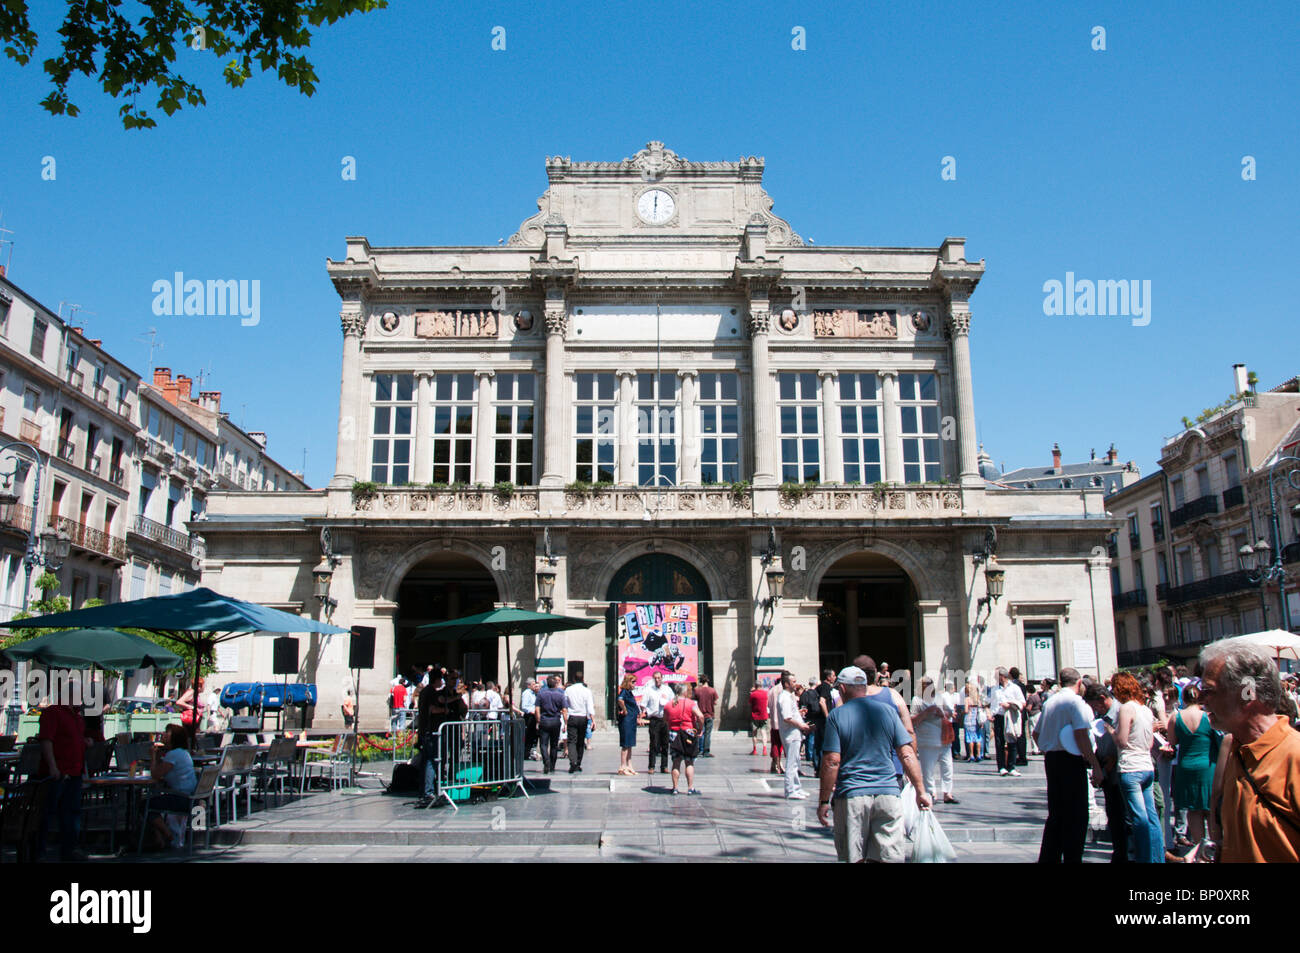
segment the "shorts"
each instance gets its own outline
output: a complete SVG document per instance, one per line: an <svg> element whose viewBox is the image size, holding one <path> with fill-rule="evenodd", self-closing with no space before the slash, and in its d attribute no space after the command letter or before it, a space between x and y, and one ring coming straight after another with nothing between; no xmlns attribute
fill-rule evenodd
<svg viewBox="0 0 1300 953"><path fill-rule="evenodd" d="M768 719L751 719L752 732L760 733L768 727Z"/></svg>
<svg viewBox="0 0 1300 953"><path fill-rule="evenodd" d="M906 837L903 819L902 799L897 795L874 795L876 796L838 797L832 801L834 840L838 859L842 862L853 863L868 861L888 863L903 863L906 859Z"/></svg>
<svg viewBox="0 0 1300 953"><path fill-rule="evenodd" d="M669 744L669 749L675 769L683 761L689 766L693 766L696 755L687 755L684 750L684 732L674 732ZM697 734L695 741L694 749L698 752L699 739Z"/></svg>

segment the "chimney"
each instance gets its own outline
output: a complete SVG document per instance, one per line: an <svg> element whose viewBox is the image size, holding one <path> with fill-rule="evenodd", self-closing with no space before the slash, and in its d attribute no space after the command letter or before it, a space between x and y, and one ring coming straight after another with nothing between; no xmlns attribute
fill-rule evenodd
<svg viewBox="0 0 1300 953"><path fill-rule="evenodd" d="M1053 462L1053 473L1060 474L1062 471L1061 452L1059 447L1059 443L1054 443L1052 452Z"/></svg>
<svg viewBox="0 0 1300 953"><path fill-rule="evenodd" d="M153 376L153 385L157 388L161 389L171 380L171 372L169 367L159 367L154 369Z"/></svg>
<svg viewBox="0 0 1300 953"><path fill-rule="evenodd" d="M1114 465L1117 460L1117 452L1113 442L1109 448L1106 458L1106 463L1109 465Z"/></svg>
<svg viewBox="0 0 1300 953"><path fill-rule="evenodd" d="M1091 448L1090 451L1090 460L1095 461L1096 457L1095 448Z"/></svg>
<svg viewBox="0 0 1300 953"><path fill-rule="evenodd" d="M192 378L186 376L178 375L176 381L179 397L184 400L189 401L191 397Z"/></svg>
<svg viewBox="0 0 1300 953"><path fill-rule="evenodd" d="M1233 394L1245 393L1248 389L1246 364L1237 363L1232 366L1234 384L1233 387Z"/></svg>
<svg viewBox="0 0 1300 953"><path fill-rule="evenodd" d="M251 431L249 435L255 443L257 443L264 451L267 447L267 436L265 432Z"/></svg>
<svg viewBox="0 0 1300 953"><path fill-rule="evenodd" d="M206 409L216 413L220 413L220 409L221 391L206 391L199 394L199 403Z"/></svg>
<svg viewBox="0 0 1300 953"><path fill-rule="evenodd" d="M84 337L84 327L73 327L71 330L78 335Z"/></svg>
<svg viewBox="0 0 1300 953"><path fill-rule="evenodd" d="M103 343L101 339L90 339L90 343L98 348L102 348Z"/></svg>

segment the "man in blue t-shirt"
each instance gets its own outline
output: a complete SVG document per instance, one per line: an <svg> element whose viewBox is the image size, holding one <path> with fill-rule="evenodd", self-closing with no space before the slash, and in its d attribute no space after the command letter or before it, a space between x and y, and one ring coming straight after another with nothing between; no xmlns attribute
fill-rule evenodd
<svg viewBox="0 0 1300 953"><path fill-rule="evenodd" d="M866 669L851 665L840 672L837 682L843 701L826 719L818 816L823 826L832 826L831 816L833 812L834 841L840 862L902 862L906 860L906 836L903 820L903 809L894 769L893 754L896 750L905 774L916 792L917 805L924 811L933 804L925 789L912 737L904 726L890 695L885 694L885 703L866 696L868 686L876 681L875 665L868 657Z"/></svg>

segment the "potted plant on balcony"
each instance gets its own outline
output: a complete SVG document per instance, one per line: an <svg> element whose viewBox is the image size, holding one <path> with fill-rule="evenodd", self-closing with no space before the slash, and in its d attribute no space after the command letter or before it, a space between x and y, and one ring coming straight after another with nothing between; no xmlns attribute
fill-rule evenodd
<svg viewBox="0 0 1300 953"><path fill-rule="evenodd" d="M731 483L729 488L731 501L737 506L741 506L748 502L751 486L750 482L742 480Z"/></svg>
<svg viewBox="0 0 1300 953"><path fill-rule="evenodd" d="M513 497L516 491L516 486L513 482L505 481L499 481L493 487L493 492L495 497L499 502L506 503Z"/></svg>
<svg viewBox="0 0 1300 953"><path fill-rule="evenodd" d="M351 493L354 506L367 501L373 500L377 494L378 484L372 481L355 481L352 486Z"/></svg>

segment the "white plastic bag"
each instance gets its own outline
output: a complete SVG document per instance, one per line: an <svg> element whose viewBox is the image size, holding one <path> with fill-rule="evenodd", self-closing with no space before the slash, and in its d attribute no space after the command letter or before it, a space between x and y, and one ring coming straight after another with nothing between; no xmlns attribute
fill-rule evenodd
<svg viewBox="0 0 1300 953"><path fill-rule="evenodd" d="M915 790L910 780L905 782L903 789L900 795L902 802L902 810L905 833L906 838L912 838L918 821L918 816L921 812L917 804Z"/></svg>
<svg viewBox="0 0 1300 953"><path fill-rule="evenodd" d="M956 854L950 842L942 830L932 810L919 811L911 861L915 863L947 863L956 861Z"/></svg>

